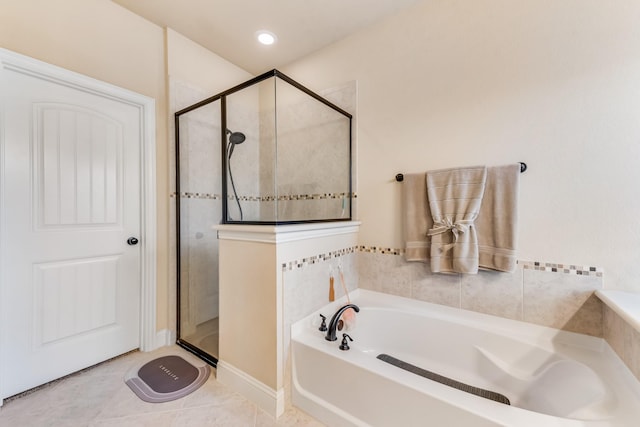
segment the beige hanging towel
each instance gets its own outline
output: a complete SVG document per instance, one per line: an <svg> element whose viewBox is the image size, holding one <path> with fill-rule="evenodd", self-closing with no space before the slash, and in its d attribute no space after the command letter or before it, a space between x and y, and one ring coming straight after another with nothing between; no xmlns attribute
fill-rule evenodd
<svg viewBox="0 0 640 427"><path fill-rule="evenodd" d="M431 238L431 244L430 251L432 272L476 274L479 267L479 257L478 238L476 230L475 221L479 214L485 189L487 169L484 165L475 167L450 169L426 172L426 181L428 202L434 225L426 232Z"/></svg>
<svg viewBox="0 0 640 427"><path fill-rule="evenodd" d="M483 200L479 215L475 222L479 245L479 265L481 269L494 270L506 272L513 272L517 264L516 252L518 192L520 174L520 163L487 168L487 175Z"/></svg>
<svg viewBox="0 0 640 427"><path fill-rule="evenodd" d="M427 262L430 257L430 239L427 235L427 231L433 227L433 223L427 199L426 177L426 173L417 173L413 174L404 174L404 179L402 185L402 198L403 230L405 245L405 257L406 261L410 261Z"/></svg>

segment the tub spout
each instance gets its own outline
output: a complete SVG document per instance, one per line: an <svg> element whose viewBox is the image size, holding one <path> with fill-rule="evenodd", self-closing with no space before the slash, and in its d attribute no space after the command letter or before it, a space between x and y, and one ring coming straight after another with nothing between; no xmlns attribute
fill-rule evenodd
<svg viewBox="0 0 640 427"><path fill-rule="evenodd" d="M356 313L360 311L359 307L354 304L348 304L341 307L337 311L333 316L330 321L325 339L331 341L337 341L336 333L338 326L339 321L341 316L346 310L351 308L355 310Z"/></svg>

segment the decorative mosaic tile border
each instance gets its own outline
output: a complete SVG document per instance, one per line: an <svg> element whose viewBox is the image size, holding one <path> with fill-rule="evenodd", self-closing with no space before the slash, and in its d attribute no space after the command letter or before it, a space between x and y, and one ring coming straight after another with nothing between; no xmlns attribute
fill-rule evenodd
<svg viewBox="0 0 640 427"><path fill-rule="evenodd" d="M324 193L322 194L309 194L289 195L273 196L275 195L261 196L239 196L238 201L262 202L285 201L315 200L357 198L357 193ZM218 200L222 199L222 195L216 194L204 193L180 192L180 198L188 198L209 199ZM237 199L233 195L229 195L227 200L233 200ZM170 194L170 198L175 198L177 193L174 192Z"/></svg>
<svg viewBox="0 0 640 427"><path fill-rule="evenodd" d="M288 262L282 264L283 271L289 271L311 265L337 258L350 254L354 253L358 250L359 246L350 247L314 256Z"/></svg>
<svg viewBox="0 0 640 427"><path fill-rule="evenodd" d="M240 200L261 201L259 202L270 201L286 201L309 200L337 199L344 199L350 197L350 193L324 193L320 194L311 194L289 195L274 196L252 197L239 197ZM357 194L353 193L353 198L357 198ZM230 200L233 196L229 196Z"/></svg>
<svg viewBox="0 0 640 427"><path fill-rule="evenodd" d="M195 199L210 199L217 200L221 199L221 195L217 194L203 193L180 192L180 198ZM170 194L170 198L175 198L177 193L173 192L175 193Z"/></svg>
<svg viewBox="0 0 640 427"><path fill-rule="evenodd" d="M282 265L283 270L292 270L343 256L354 252L373 253L401 256L405 253L404 249L360 245L344 249L289 262ZM524 269L529 269L557 273L590 276L603 277L603 268L587 266L579 266L570 264L550 263L535 261L524 261L518 260L517 263Z"/></svg>
<svg viewBox="0 0 640 427"><path fill-rule="evenodd" d="M386 248L370 246L358 246L358 250L361 252L370 253L376 253L394 255L405 255L405 249L390 248Z"/></svg>
<svg viewBox="0 0 640 427"><path fill-rule="evenodd" d="M304 267L306 266L333 259L349 254L358 252L377 253L395 255L404 255L404 249L381 248L365 246L354 246L343 249L298 260L291 261L282 265L283 270L291 270Z"/></svg>
<svg viewBox="0 0 640 427"><path fill-rule="evenodd" d="M522 261L518 260L517 263L522 266L523 269L529 269L542 271L563 273L567 274L582 275L601 277L603 276L603 268L586 266L579 266L568 264L548 263L533 261Z"/></svg>

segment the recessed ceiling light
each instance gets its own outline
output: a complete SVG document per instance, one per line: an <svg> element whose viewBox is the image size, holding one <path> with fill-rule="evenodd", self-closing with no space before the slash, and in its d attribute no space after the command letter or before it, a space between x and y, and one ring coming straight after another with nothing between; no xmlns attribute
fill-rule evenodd
<svg viewBox="0 0 640 427"><path fill-rule="evenodd" d="M265 30L262 30L255 33L258 40L261 44L267 45L271 45L275 43L277 39L276 35L270 32Z"/></svg>

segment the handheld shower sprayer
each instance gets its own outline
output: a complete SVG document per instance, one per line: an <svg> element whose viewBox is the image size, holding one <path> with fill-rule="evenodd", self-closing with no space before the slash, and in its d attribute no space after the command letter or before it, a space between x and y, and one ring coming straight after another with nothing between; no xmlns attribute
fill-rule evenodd
<svg viewBox="0 0 640 427"><path fill-rule="evenodd" d="M240 216L240 220L243 221L243 213L237 193L232 173L230 160L233 152L236 145L242 144L246 139L245 133L239 132L234 132L227 128L226 133L228 137L227 150L228 167L229 175L235 199L239 210Z"/></svg>
<svg viewBox="0 0 640 427"><path fill-rule="evenodd" d="M228 157L230 158L233 152L236 145L241 144L246 140L246 136L241 132L234 132L226 128L226 132L228 136L228 145L227 143L228 151Z"/></svg>

